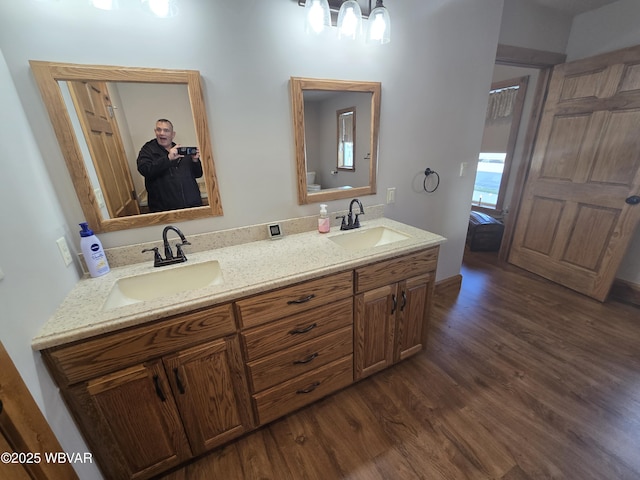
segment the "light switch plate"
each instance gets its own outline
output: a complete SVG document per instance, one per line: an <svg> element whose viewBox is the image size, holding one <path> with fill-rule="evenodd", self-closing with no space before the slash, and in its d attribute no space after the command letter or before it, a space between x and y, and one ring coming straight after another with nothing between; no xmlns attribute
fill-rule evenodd
<svg viewBox="0 0 640 480"><path fill-rule="evenodd" d="M391 204L395 203L395 187L393 187L387 189L387 195L386 202L387 204Z"/></svg>
<svg viewBox="0 0 640 480"><path fill-rule="evenodd" d="M60 237L56 242L60 251L62 257L66 266L68 266L73 262L71 253L68 247L68 245L64 237Z"/></svg>

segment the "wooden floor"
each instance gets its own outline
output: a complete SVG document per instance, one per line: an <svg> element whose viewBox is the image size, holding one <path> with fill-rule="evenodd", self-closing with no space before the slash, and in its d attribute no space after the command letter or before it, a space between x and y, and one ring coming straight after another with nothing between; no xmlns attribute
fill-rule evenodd
<svg viewBox="0 0 640 480"><path fill-rule="evenodd" d="M497 267L494 253L473 253L464 257L462 290L456 299L438 301L430 328L431 334L427 350L406 361L247 436L165 477L165 480L256 479L401 479L499 479L508 480L543 479L607 480L640 478L640 309L615 302L602 304L510 266Z"/></svg>

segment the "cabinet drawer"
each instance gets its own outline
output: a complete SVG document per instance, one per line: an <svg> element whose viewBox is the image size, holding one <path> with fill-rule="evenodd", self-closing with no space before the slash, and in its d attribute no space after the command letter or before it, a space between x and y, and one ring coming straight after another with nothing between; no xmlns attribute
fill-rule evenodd
<svg viewBox="0 0 640 480"><path fill-rule="evenodd" d="M247 359L251 361L270 354L296 346L302 343L343 327L353 325L353 298L351 297L321 307L250 330L242 334L246 349Z"/></svg>
<svg viewBox="0 0 640 480"><path fill-rule="evenodd" d="M313 402L325 396L349 385L353 382L353 356L349 355L312 371L306 374L259 393L253 396L260 424L264 424Z"/></svg>
<svg viewBox="0 0 640 480"><path fill-rule="evenodd" d="M147 325L135 327L127 330L80 342L76 344L43 352L46 359L53 366L52 370L63 384L68 385L117 370L128 366L147 361L152 358L209 340L223 337L236 332L236 328L231 303L223 306L188 313Z"/></svg>
<svg viewBox="0 0 640 480"><path fill-rule="evenodd" d="M255 326L319 306L333 301L351 296L353 292L353 276L351 270L343 273L301 283L262 294L236 302L238 317L242 327L247 328Z"/></svg>
<svg viewBox="0 0 640 480"><path fill-rule="evenodd" d="M383 261L360 268L356 269L355 274L355 280L356 294L365 291L425 273L436 270L439 246L436 246L423 251L392 259Z"/></svg>
<svg viewBox="0 0 640 480"><path fill-rule="evenodd" d="M353 353L353 328L349 326L312 340L303 343L293 348L278 352L247 364L252 385L252 391L257 392L273 386L277 384L303 374L328 363Z"/></svg>

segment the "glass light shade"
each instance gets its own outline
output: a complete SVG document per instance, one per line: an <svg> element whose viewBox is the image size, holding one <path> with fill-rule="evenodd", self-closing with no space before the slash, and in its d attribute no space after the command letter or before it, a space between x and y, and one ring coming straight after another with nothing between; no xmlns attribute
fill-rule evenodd
<svg viewBox="0 0 640 480"><path fill-rule="evenodd" d="M91 0L91 4L96 8L103 10L113 10L117 9L117 0Z"/></svg>
<svg viewBox="0 0 640 480"><path fill-rule="evenodd" d="M348 0L341 5L338 16L337 25L339 38L357 39L361 35L362 21L362 15L360 5L354 0Z"/></svg>
<svg viewBox="0 0 640 480"><path fill-rule="evenodd" d="M143 6L151 13L160 18L167 18L176 16L178 12L177 0L142 0Z"/></svg>
<svg viewBox="0 0 640 480"><path fill-rule="evenodd" d="M331 26L331 20L328 0L306 0L305 5L305 17L306 27L305 29L307 33L319 34L320 33L327 28Z"/></svg>
<svg viewBox="0 0 640 480"><path fill-rule="evenodd" d="M371 12L368 21L367 43L376 44L385 44L390 42L390 19L388 11L383 5L381 0L377 0L376 7Z"/></svg>

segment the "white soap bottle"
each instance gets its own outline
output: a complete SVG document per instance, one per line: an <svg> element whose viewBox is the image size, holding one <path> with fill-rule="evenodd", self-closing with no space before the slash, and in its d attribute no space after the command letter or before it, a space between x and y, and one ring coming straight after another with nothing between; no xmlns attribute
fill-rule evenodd
<svg viewBox="0 0 640 480"><path fill-rule="evenodd" d="M87 223L84 222L79 224L83 228L80 232L81 240L80 245L89 272L92 277L96 277L101 276L109 272L110 268L107 259L100 241L89 228Z"/></svg>
<svg viewBox="0 0 640 480"><path fill-rule="evenodd" d="M328 233L330 230L330 221L329 217L327 213L327 204L320 204L320 215L318 219L318 229L319 233Z"/></svg>

